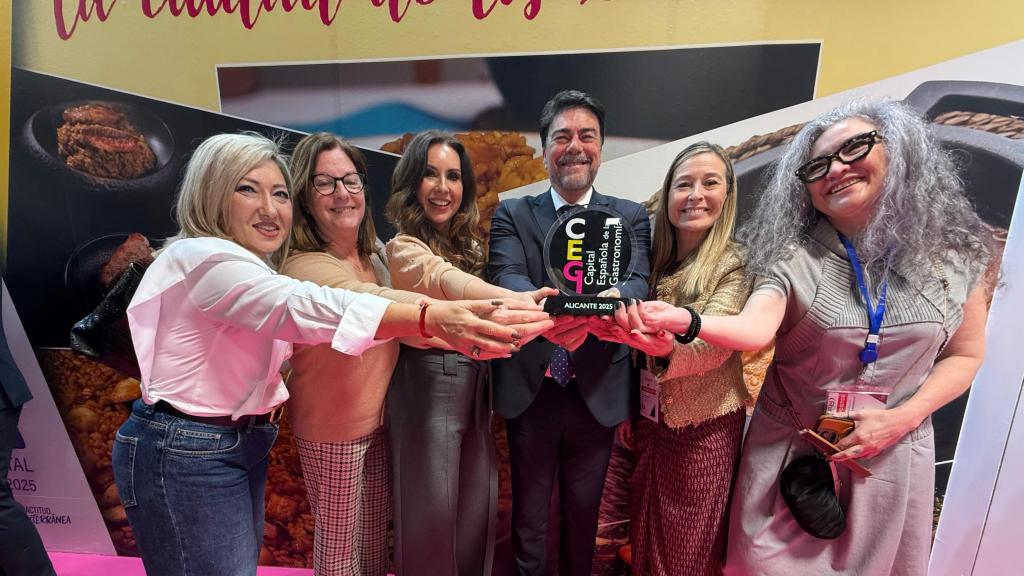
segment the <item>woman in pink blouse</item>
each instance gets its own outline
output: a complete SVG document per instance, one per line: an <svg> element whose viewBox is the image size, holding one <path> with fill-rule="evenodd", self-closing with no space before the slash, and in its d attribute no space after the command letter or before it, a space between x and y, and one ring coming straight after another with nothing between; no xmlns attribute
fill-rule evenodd
<svg viewBox="0 0 1024 576"><path fill-rule="evenodd" d="M142 378L142 398L116 436L112 460L118 489L149 575L213 574L220 575L254 575L263 531L264 489L269 451L275 441L281 404L289 397L278 371L291 352L291 342L330 343L334 349L356 356L379 340L426 332L461 350L479 349L491 354L510 354L520 336L529 337L521 326L504 327L478 318L476 314L496 313L508 324L542 320L542 312L497 310L491 303L433 304L427 307L394 303L376 296L323 287L276 274L273 266L285 252L293 214L287 165L275 142L256 134L226 134L209 138L196 149L184 175L177 205L178 234L168 241L146 273L127 311Z"/></svg>
<svg viewBox="0 0 1024 576"><path fill-rule="evenodd" d="M392 460L396 538L395 561L399 575L485 575L491 572L497 501L497 480L494 442L490 429L489 366L473 353L468 356L455 351L424 350L403 346L387 398L386 426ZM506 298L531 303L556 292L549 288L521 294L489 284L482 279L487 248L475 230L479 219L472 166L463 145L451 135L430 130L413 137L395 170L387 213L400 232L386 247L394 288L414 291L441 300L473 298Z"/></svg>

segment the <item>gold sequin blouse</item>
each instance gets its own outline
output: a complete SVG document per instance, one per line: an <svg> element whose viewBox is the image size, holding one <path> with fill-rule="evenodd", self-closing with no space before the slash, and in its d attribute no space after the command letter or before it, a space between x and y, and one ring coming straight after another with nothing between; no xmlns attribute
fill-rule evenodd
<svg viewBox="0 0 1024 576"><path fill-rule="evenodd" d="M745 407L750 395L744 382L741 353L713 346L698 338L689 344L675 343L672 355L667 359L648 359L648 366L658 377L660 384L660 408L663 420L670 428L679 428L700 423ZM692 303L683 300L681 287L685 271L680 270L661 279L657 286L657 298L677 306L690 305L700 314L719 315L734 315L740 312L750 293L751 286L745 272L745 265L738 247L734 246L716 267L712 289Z"/></svg>

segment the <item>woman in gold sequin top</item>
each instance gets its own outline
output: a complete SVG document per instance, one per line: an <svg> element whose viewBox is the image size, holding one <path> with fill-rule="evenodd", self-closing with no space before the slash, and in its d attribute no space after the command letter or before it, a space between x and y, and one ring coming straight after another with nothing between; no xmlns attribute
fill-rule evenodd
<svg viewBox="0 0 1024 576"><path fill-rule="evenodd" d="M615 339L644 351L650 359L647 364L657 384L656 412L652 406L632 425L636 464L632 479L632 502L630 536L633 573L649 575L695 575L720 574L725 548L726 510L739 453L748 395L743 379L740 354L696 340L683 345L669 333L648 335L626 332L614 324L597 324L606 339ZM679 152L669 169L658 202L652 252L652 296L678 306L688 305L705 314L737 314L750 292L741 251L732 239L737 206L737 185L731 162L720 146L700 141Z"/></svg>

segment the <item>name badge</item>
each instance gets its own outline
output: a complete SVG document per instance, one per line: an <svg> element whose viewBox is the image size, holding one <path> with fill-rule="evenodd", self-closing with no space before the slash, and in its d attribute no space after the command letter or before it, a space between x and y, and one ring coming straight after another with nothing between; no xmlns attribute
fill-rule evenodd
<svg viewBox="0 0 1024 576"><path fill-rule="evenodd" d="M851 412L864 410L885 409L889 393L875 390L859 389L844 390L828 391L825 410L825 415L847 418Z"/></svg>
<svg viewBox="0 0 1024 576"><path fill-rule="evenodd" d="M640 372L640 407L642 416L656 423L660 421L660 406L659 402L660 388L660 384L656 376L650 371L643 368Z"/></svg>

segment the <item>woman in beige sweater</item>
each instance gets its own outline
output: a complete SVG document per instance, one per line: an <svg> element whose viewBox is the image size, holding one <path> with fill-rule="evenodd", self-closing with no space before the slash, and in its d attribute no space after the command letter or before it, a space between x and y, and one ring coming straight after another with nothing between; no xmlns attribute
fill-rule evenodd
<svg viewBox="0 0 1024 576"><path fill-rule="evenodd" d="M490 431L489 366L478 357L469 357L453 352L403 347L387 401L387 432L393 469L395 504L395 562L398 575L462 576L490 574L496 519L497 483L494 441ZM475 231L479 217L475 202L475 181L468 155L460 142L448 134L432 131L414 136L395 170L387 213L400 232L388 243L387 253L394 286L443 300L493 298L512 298L531 303L555 291L548 289L519 294L481 280L487 248Z"/></svg>
<svg viewBox="0 0 1024 576"><path fill-rule="evenodd" d="M392 513L382 426L382 405L399 351L399 342L391 340L367 350L359 357L336 352L328 345L294 347L288 406L315 523L314 568L317 574L383 576L387 571L387 525ZM366 163L360 151L331 134L319 133L305 137L295 148L291 162L297 206L292 229L292 253L282 267L282 273L323 285L374 294L397 302L420 303L432 301L423 295L390 289L389 274L376 239L372 218L367 216L365 180ZM417 338L415 345L445 345L439 340ZM518 326L521 336L528 338L529 327ZM521 312L499 310L497 314L516 315ZM421 309L421 318L426 318L426 308Z"/></svg>
<svg viewBox="0 0 1024 576"><path fill-rule="evenodd" d="M382 423L383 402L399 351L399 342L392 340L365 351L361 357L338 353L327 345L297 346L290 361L293 369L288 385L290 396L288 407L311 506L315 517L314 566L315 574L381 576L387 573L387 525L392 513ZM329 133L318 133L305 137L295 148L291 161L297 205L292 232L292 253L282 266L281 273L320 284L371 293L399 302L420 303L422 295L390 289L388 271L377 250L373 219L367 216L365 180L366 162L359 150Z"/></svg>
<svg viewBox="0 0 1024 576"><path fill-rule="evenodd" d="M652 335L630 334L611 323L607 336L645 351L650 359L647 366L657 383L656 412L649 408L633 426L632 438L637 462L633 473L630 536L633 573L655 576L690 576L721 575L727 523L726 511L740 448L748 392L744 384L740 354L699 340L681 344L667 331ZM736 314L742 307L750 291L741 252L732 239L736 210L736 181L731 162L719 146L700 141L679 152L668 171L659 200L652 250L652 297L709 314Z"/></svg>

